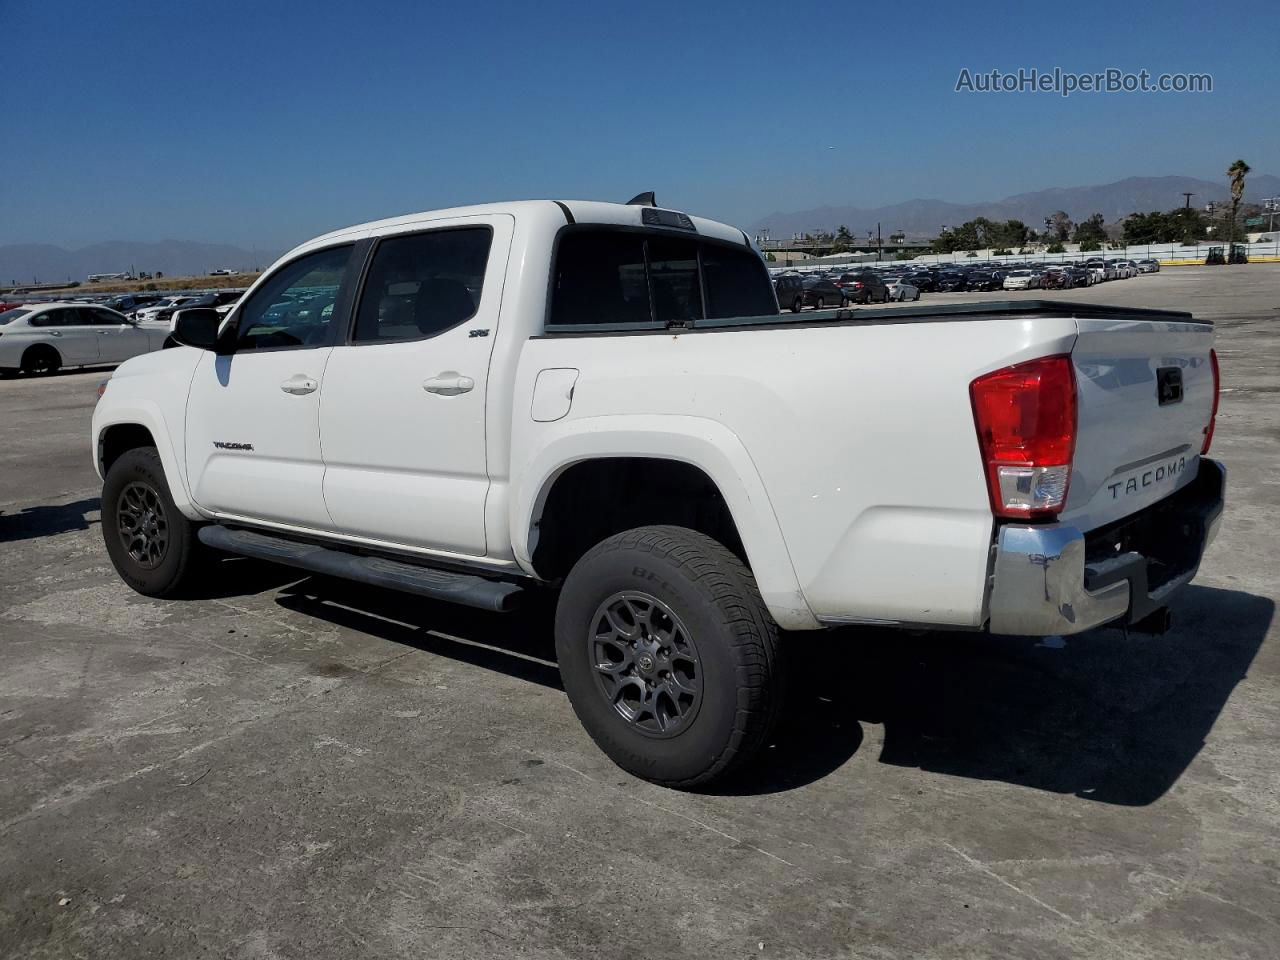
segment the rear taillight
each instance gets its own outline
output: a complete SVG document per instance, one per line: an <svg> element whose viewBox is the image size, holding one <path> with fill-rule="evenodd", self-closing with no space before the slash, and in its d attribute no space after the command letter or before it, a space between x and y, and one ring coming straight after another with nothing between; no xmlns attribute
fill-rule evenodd
<svg viewBox="0 0 1280 960"><path fill-rule="evenodd" d="M994 515L1007 518L1040 519L1060 513L1065 503L1069 485L1077 425L1076 383L1069 355L1042 358L1001 369L973 380L969 390Z"/></svg>
<svg viewBox="0 0 1280 960"><path fill-rule="evenodd" d="M855 282L853 285L855 289L862 289L863 287L863 283L861 282Z"/></svg>
<svg viewBox="0 0 1280 960"><path fill-rule="evenodd" d="M1216 415L1218 411L1220 391L1220 376L1219 365L1215 350L1211 349L1210 354L1210 364L1213 382L1213 396L1211 414L1208 423L1203 432L1204 437L1201 455L1208 454L1216 427Z"/></svg>

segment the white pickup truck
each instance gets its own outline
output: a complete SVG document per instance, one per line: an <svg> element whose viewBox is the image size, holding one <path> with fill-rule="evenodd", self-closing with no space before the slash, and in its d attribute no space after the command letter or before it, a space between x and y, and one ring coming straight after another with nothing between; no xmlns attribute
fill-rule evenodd
<svg viewBox="0 0 1280 960"><path fill-rule="evenodd" d="M268 270L226 318L210 310L180 311L173 335L183 346L131 360L113 375L91 424L106 547L122 579L146 596L178 596L212 574L199 554L224 551L496 611L515 609L526 593L557 589L556 647L564 684L575 711L598 744L627 771L675 787L705 783L734 769L766 741L778 702L786 632L854 623L1054 636L1110 623L1159 623L1171 592L1191 579L1221 516L1225 472L1207 454L1218 400L1212 327L1187 314L1032 301L780 314L763 260L739 229L652 205L533 201L435 211L351 227L301 245Z"/></svg>

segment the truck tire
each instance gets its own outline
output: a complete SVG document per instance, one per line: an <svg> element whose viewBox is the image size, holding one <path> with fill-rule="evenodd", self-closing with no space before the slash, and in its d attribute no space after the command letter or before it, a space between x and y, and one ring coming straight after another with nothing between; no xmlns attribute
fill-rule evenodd
<svg viewBox="0 0 1280 960"><path fill-rule="evenodd" d="M38 344L29 348L24 352L21 363L21 370L29 376L53 375L61 366L61 358L57 351L52 347L42 344Z"/></svg>
<svg viewBox="0 0 1280 960"><path fill-rule="evenodd" d="M140 447L125 452L110 467L102 490L101 523L107 552L120 578L137 592L147 596L161 598L179 595L195 578L197 564L203 550L196 537L196 525L181 514L174 505L158 453L154 447Z"/></svg>
<svg viewBox="0 0 1280 960"><path fill-rule="evenodd" d="M556 610L556 647L563 683L576 715L596 744L620 767L646 780L678 788L702 787L740 767L768 741L779 710L783 687L778 646L778 629L764 605L750 570L724 546L700 532L676 526L649 526L629 530L602 541L580 558L567 577Z"/></svg>

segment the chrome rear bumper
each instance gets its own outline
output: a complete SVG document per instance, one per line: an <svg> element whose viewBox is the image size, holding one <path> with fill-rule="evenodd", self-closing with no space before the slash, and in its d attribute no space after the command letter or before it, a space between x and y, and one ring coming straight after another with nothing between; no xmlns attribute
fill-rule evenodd
<svg viewBox="0 0 1280 960"><path fill-rule="evenodd" d="M1218 461L1201 459L1196 480L1174 495L1110 528L1085 534L1068 524L1006 525L999 528L988 603L990 632L999 634L1058 635L1077 633L1123 618L1125 623L1134 623L1165 606L1172 593L1195 577L1204 549L1217 533L1224 505L1225 469ZM1125 548L1117 552L1110 544L1123 541Z"/></svg>

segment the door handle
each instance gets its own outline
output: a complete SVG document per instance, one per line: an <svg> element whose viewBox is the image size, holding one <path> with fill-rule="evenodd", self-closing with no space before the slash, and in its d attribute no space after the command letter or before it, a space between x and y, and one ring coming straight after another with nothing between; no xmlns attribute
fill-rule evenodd
<svg viewBox="0 0 1280 960"><path fill-rule="evenodd" d="M436 376L424 380L422 386L427 392L444 396L454 396L471 391L476 386L473 378L461 375L454 371L446 371Z"/></svg>
<svg viewBox="0 0 1280 960"><path fill-rule="evenodd" d="M297 374L281 383L282 391L294 395L304 395L312 393L318 389L319 383L314 379L301 374Z"/></svg>

